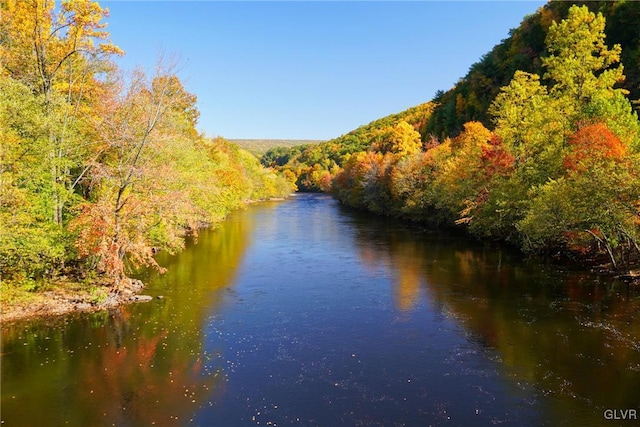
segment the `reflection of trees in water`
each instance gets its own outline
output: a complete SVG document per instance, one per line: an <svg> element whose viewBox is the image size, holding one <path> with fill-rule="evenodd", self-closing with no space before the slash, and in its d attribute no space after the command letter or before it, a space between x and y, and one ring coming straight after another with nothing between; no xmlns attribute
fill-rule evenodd
<svg viewBox="0 0 640 427"><path fill-rule="evenodd" d="M196 239L191 241L187 245L187 249L175 255L160 253L157 261L169 270L163 276L151 270L146 277L142 277L143 281L161 282L163 287L172 286L172 290L186 293L206 291L212 289L229 286L235 274L241 260L251 242L251 237L255 226L253 216L246 211L238 211L233 213L215 229L201 231Z"/></svg>
<svg viewBox="0 0 640 427"><path fill-rule="evenodd" d="M59 319L53 322L39 320L3 329L3 352L7 352L2 361L2 419L13 425L105 425L183 425L199 409L224 391L223 361L218 354L211 354L203 350L203 333L208 316L216 311L222 302L248 246L254 226L251 215L239 211L215 230L202 232L196 245L191 245L177 256L161 255L161 262L170 269L163 277L152 273L144 279L153 291L164 294L165 298L148 303L122 307L113 311Z"/></svg>
<svg viewBox="0 0 640 427"><path fill-rule="evenodd" d="M373 271L386 264L391 271L397 308L404 311L412 309L420 299L422 290L426 291L435 306L441 306L478 340L500 351L503 363L510 368L511 375L533 382L544 392L563 396L566 406L557 409L566 415L574 400L588 399L599 407L633 407L640 397L640 290L634 288L628 292L625 285L584 272L573 272L541 261L520 259L499 248L486 247L430 232L421 232L417 227L376 219L367 221L354 213L355 239L361 261Z"/></svg>
<svg viewBox="0 0 640 427"><path fill-rule="evenodd" d="M79 375L82 390L77 397L77 406L84 408L93 408L97 410L89 415L94 419L86 420L92 425L98 425L107 421L119 425L183 425L196 410L207 402L224 382L220 371L207 364L207 354L202 354L200 338L189 331L182 334L178 326L174 326L174 330L159 328L149 332L138 326L132 329L128 319L117 314L112 317L111 329L103 328L103 336L92 338L106 344L100 352L83 352L80 364L82 368ZM128 329L119 346L111 330Z"/></svg>

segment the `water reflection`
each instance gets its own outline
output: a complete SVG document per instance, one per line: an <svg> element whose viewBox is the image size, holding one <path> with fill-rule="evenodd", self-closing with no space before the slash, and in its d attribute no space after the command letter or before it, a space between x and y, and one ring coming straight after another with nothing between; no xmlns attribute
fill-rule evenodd
<svg viewBox="0 0 640 427"><path fill-rule="evenodd" d="M543 395L553 396L557 420L571 419L596 425L603 421L603 410L609 408L637 408L640 401L640 290L615 281L551 264L541 264L540 260L529 260L496 246L476 244L398 223L387 221L377 223L356 213L348 212L357 231L354 238L362 261L373 271L386 264L392 272L396 305L399 310L406 311L414 309L424 297L465 327L471 338L498 350L511 378L533 382Z"/></svg>
<svg viewBox="0 0 640 427"><path fill-rule="evenodd" d="M6 425L242 426L268 422L279 425L493 425L608 425L602 416L604 408L636 408L640 398L640 291L587 274L526 259L498 247L486 246L411 225L369 217L345 210L325 196L305 195L283 203L261 204L235 214L218 229L202 233L197 244L176 256L161 253L160 262L170 269L163 277L150 272L145 278L149 294L165 298L102 313L2 325L2 418Z"/></svg>
<svg viewBox="0 0 640 427"><path fill-rule="evenodd" d="M240 212L215 230L201 233L197 247L192 244L177 256L161 255L160 263L170 268L163 277L151 272L144 278L150 294L165 296L148 303L124 307L113 311L4 325L2 331L2 420L9 425L39 426L58 425L94 426L101 425L162 426L185 425L198 409L212 404L212 399L224 392L226 377L223 348L203 349L203 322L207 315L218 310L228 295L240 262L250 242L254 225L251 218Z"/></svg>

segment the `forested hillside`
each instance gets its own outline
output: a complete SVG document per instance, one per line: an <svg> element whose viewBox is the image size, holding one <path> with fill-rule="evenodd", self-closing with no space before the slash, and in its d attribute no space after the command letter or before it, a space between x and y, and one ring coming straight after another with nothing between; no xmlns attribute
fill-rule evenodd
<svg viewBox="0 0 640 427"><path fill-rule="evenodd" d="M265 166L274 168L282 173L302 191L326 191L330 189L332 179L352 154L365 150L372 144L382 145L391 143L394 139L405 137L405 133L412 138L424 131L428 119L433 108L432 103L426 103L408 109L400 113L390 115L362 126L342 136L320 144L313 144L291 147L277 147L267 151L261 158L261 162Z"/></svg>
<svg viewBox="0 0 640 427"><path fill-rule="evenodd" d="M402 136L382 142L373 138L346 161L332 183L332 192L344 204L378 213L440 224L457 225L482 238L507 240L527 251L553 251L599 262L608 261L611 269L630 268L638 263L640 252L640 126L629 97L629 80L637 79L640 17L629 25L637 6L624 3L574 6L552 3L540 10L536 16L527 18L523 26L472 69L469 77L451 91L435 100L436 106L421 136L407 128ZM513 48L526 45L520 40L524 35L544 45L544 54ZM627 42L637 40L626 48L609 40L604 31L608 28ZM589 11L598 5L614 17L607 27L604 14ZM479 73L488 63L503 73ZM566 19L552 21L558 10L566 11ZM624 69L621 60L630 57L631 66ZM506 78L505 84L492 95L501 78ZM457 98L455 109L450 102L452 96ZM633 79L624 79L629 68ZM533 22L544 22L538 26L532 29Z"/></svg>
<svg viewBox="0 0 640 427"><path fill-rule="evenodd" d="M520 26L510 32L510 36L496 46L476 63L471 66L469 72L450 90L438 93L433 102L438 104L425 130L422 134L425 141L431 134L441 138L454 136L463 130L464 123L471 121L478 121L488 128L492 126L489 108L502 87L508 85L517 69L539 75L543 84L547 85L552 82L545 75L544 60L550 55L545 45L545 38L551 24L566 18L572 4L585 5L592 12L601 13L606 20L605 32L607 36L606 43L610 46L618 43L622 49L620 60L624 67L625 80L618 83L617 87L623 88L629 91L629 100L640 100L640 29L640 1L598 1L578 2L552 1L535 13L524 18Z"/></svg>
<svg viewBox="0 0 640 427"><path fill-rule="evenodd" d="M199 228L221 221L230 210L240 207L244 201L288 194L292 189L283 178L262 167L254 156L221 138L210 140L197 133L196 96L186 91L175 72L175 64L164 64L151 76L141 69L124 78L112 59L123 54L105 30L107 13L96 1L64 1L55 8L52 1L8 0L0 3L0 174L0 265L3 289L16 288L32 290L63 278L86 279L88 284L99 281L122 292L129 285L128 274L137 267L150 266L161 270L153 256L159 250L176 251L183 247L185 236L197 234Z"/></svg>

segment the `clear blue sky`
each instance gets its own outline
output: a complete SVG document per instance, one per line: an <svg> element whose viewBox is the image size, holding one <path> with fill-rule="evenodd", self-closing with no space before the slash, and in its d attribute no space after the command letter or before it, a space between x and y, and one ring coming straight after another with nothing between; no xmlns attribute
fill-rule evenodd
<svg viewBox="0 0 640 427"><path fill-rule="evenodd" d="M182 65L179 74L187 89L198 96L198 107L201 113L199 128L210 136L220 135L227 138L328 139L336 137L371 121L430 100L438 89L447 90L466 74L470 66L508 35L509 29L517 27L524 16L535 12L545 1L395 2L330 2L104 1L100 4L109 8L108 28L113 42L127 52L119 62L125 70L140 65L152 72L160 50L181 55Z"/></svg>

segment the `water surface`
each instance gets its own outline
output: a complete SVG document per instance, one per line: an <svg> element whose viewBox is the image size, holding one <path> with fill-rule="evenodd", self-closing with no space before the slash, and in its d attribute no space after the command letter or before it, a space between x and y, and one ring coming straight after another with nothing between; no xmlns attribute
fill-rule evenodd
<svg viewBox="0 0 640 427"><path fill-rule="evenodd" d="M621 283L568 268L529 259L494 246L488 246L421 227L350 212L324 195L300 195L287 201L259 204L233 214L219 229L202 232L197 242L176 256L161 254L160 263L169 269L165 275L150 273L141 278L149 285L145 293L165 298L104 312L13 323L2 326L2 422L8 426L151 426L247 426L256 425L343 426L634 425L634 421L608 421L603 416L605 409L636 409L640 414L640 292Z"/></svg>

